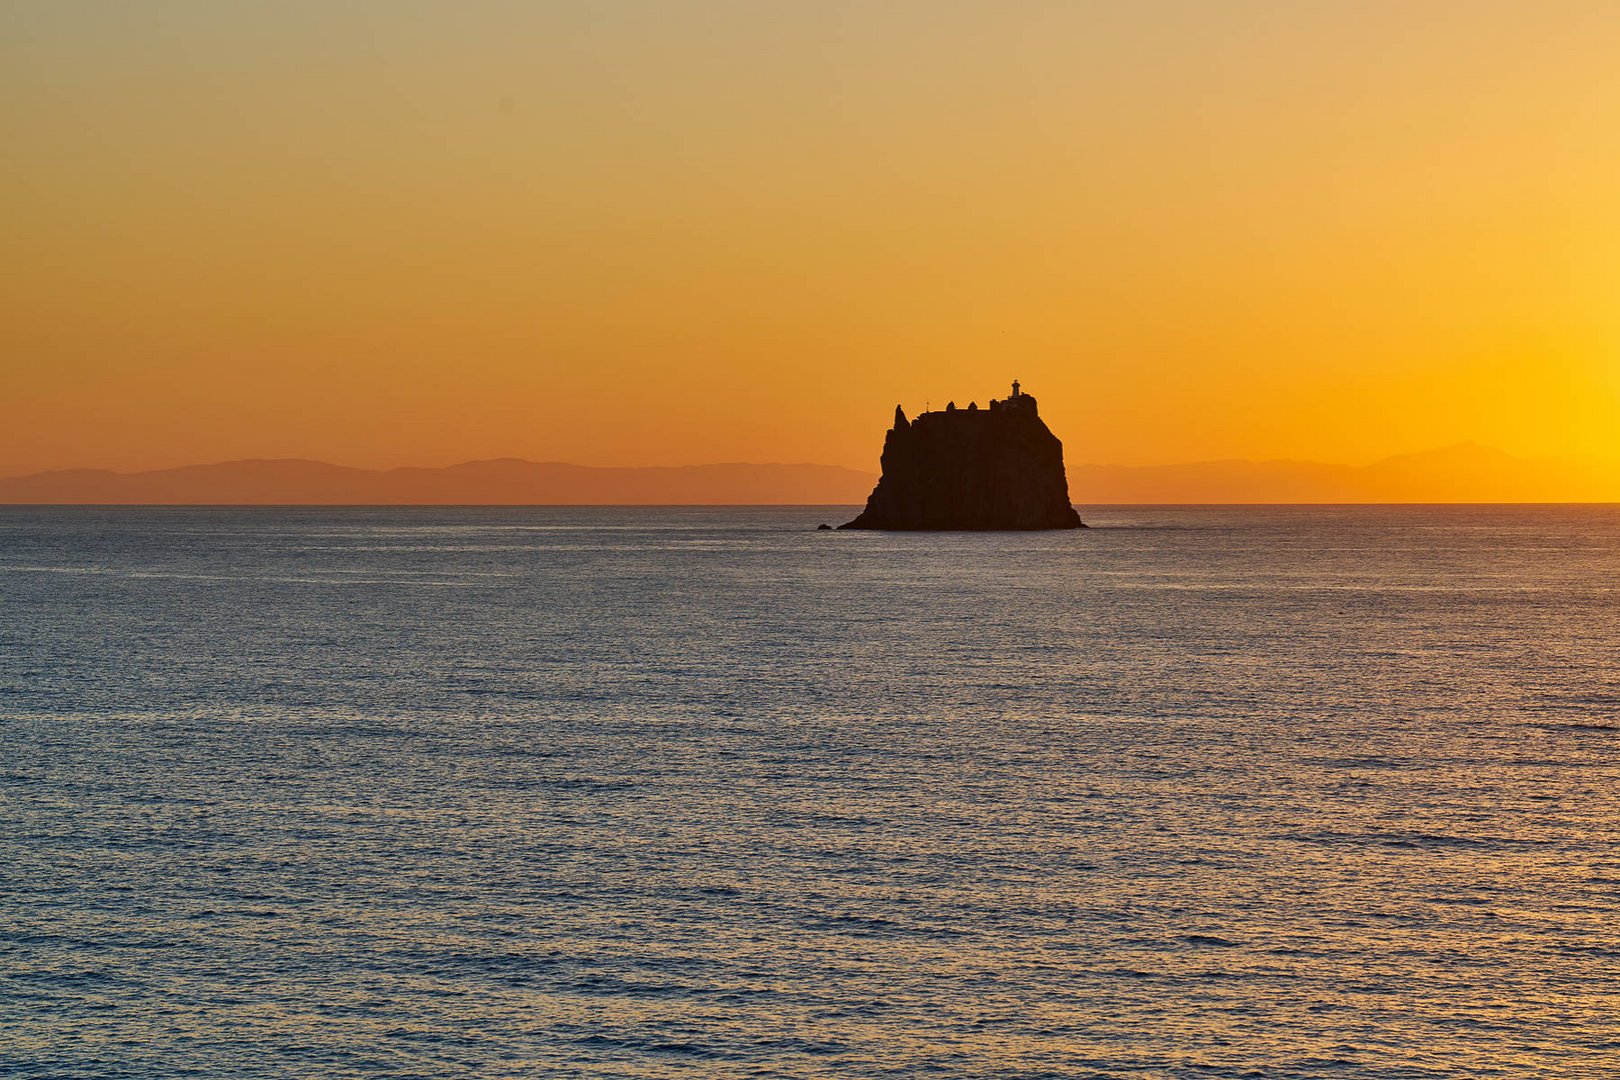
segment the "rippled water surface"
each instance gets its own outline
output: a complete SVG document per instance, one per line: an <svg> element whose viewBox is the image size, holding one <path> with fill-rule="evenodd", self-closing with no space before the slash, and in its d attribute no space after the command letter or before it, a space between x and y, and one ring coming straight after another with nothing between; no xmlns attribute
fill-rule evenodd
<svg viewBox="0 0 1620 1080"><path fill-rule="evenodd" d="M0 529L0 1075L23 1077L1608 1077L1620 1071L1620 508L1100 508L1080 533L921 536L813 532L848 511L819 509L6 509Z"/></svg>

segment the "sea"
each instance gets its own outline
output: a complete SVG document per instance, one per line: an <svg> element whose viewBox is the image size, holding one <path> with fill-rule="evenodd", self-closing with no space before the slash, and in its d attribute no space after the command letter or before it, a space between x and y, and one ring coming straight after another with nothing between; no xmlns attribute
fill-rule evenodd
<svg viewBox="0 0 1620 1080"><path fill-rule="evenodd" d="M1088 531L982 534L828 533L856 508L6 508L0 511L0 1074L8 1078L1375 1078L1620 1077L1620 506L1284 507L1082 507Z"/></svg>

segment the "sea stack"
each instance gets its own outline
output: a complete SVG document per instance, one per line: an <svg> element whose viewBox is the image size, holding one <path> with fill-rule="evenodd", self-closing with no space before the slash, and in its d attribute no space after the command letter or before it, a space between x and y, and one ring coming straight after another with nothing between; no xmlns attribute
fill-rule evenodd
<svg viewBox="0 0 1620 1080"><path fill-rule="evenodd" d="M1069 498L1061 444L1039 416L1036 400L1013 381L1011 395L980 410L976 404L923 413L909 422L898 405L881 454L882 475L863 512L841 529L914 530L1036 530L1084 528Z"/></svg>

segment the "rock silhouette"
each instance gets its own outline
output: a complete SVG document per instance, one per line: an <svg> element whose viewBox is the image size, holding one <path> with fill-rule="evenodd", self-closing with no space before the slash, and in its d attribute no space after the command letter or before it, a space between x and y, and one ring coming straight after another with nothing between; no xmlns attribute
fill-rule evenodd
<svg viewBox="0 0 1620 1080"><path fill-rule="evenodd" d="M923 413L909 421L897 405L893 427L887 434L882 455L882 477L869 497L864 512L840 529L921 530L1035 530L1085 527L1070 502L1061 444L1039 416L1035 397L1021 393L1016 381L1011 396L982 410L975 407Z"/></svg>

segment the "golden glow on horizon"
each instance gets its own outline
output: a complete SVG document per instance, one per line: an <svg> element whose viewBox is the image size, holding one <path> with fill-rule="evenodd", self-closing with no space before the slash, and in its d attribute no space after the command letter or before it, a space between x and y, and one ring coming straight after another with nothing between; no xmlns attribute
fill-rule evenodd
<svg viewBox="0 0 1620 1080"><path fill-rule="evenodd" d="M10 159L0 178L8 259L0 295L6 423L0 426L0 475L73 465L142 468L233 458L295 456L372 466L511 456L602 464L809 460L872 469L893 406L988 398L1020 376L1077 463L1288 457L1355 462L1472 438L1523 455L1615 454L1620 404L1620 9L1593 3L1315 4L688 3L236 4L173 1L140 6L19 3L0 13L0 82Z"/></svg>

